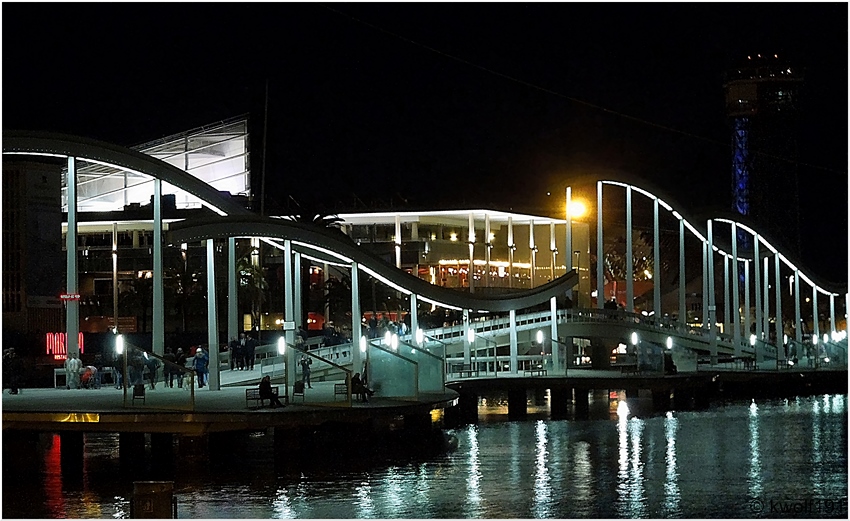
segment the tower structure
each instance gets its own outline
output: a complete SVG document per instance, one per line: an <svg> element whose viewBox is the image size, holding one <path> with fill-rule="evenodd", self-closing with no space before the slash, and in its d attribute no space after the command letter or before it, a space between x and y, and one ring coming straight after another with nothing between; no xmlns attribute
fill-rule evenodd
<svg viewBox="0 0 850 521"><path fill-rule="evenodd" d="M800 254L798 194L797 153L798 114L800 95L803 79L801 72L776 54L766 55L750 55L726 74L724 85L726 110L732 132L732 210L740 214L748 216L795 254ZM747 241L742 245L748 249Z"/></svg>

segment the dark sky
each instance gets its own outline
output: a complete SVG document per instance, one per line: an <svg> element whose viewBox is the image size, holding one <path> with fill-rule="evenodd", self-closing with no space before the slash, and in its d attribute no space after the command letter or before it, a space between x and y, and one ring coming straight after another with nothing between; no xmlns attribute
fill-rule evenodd
<svg viewBox="0 0 850 521"><path fill-rule="evenodd" d="M750 53L779 53L806 71L804 111L799 147L803 249L810 253L826 240L839 246L828 255L805 254L804 261L829 280L847 280L848 4L372 4L3 4L3 128L60 131L131 145L245 113L250 113L254 183L258 186L262 160L262 119L265 80L269 80L267 202L271 207L293 195L297 200L350 205L355 192L362 201L416 207L460 205L555 213L555 201L544 192L561 189L570 175L597 168L614 168L650 179L696 209L730 207L730 134L724 114L723 72Z"/></svg>

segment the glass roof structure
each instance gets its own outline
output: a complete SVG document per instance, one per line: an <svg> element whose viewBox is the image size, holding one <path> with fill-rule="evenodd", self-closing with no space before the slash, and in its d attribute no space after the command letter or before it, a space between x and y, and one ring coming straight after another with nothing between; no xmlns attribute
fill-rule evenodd
<svg viewBox="0 0 850 521"><path fill-rule="evenodd" d="M132 149L159 159L185 171L219 191L250 196L250 168L248 146L248 129L247 118L243 116L169 136L132 147ZM97 212L120 211L126 206L137 204L144 205L149 203L154 189L152 176L88 159L80 158L77 165L78 187L78 212ZM161 193L165 195L174 194L177 209L200 208L202 204L200 199L164 181ZM67 212L67 184L63 175L62 210Z"/></svg>

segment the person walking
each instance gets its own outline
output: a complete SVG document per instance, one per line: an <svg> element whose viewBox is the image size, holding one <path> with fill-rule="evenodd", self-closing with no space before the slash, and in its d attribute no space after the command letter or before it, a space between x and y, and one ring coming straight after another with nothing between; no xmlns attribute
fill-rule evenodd
<svg viewBox="0 0 850 521"><path fill-rule="evenodd" d="M202 347L198 347L195 354L193 366L198 375L198 380L199 388L203 388L207 381L208 367L208 363L209 359Z"/></svg>
<svg viewBox="0 0 850 521"><path fill-rule="evenodd" d="M306 355L302 355L300 360L300 364L302 369L302 381L308 388L312 389L310 381L310 377L311 371L310 366L313 360Z"/></svg>
<svg viewBox="0 0 850 521"><path fill-rule="evenodd" d="M178 348L175 357L175 364L179 367L186 368L187 364L186 356L182 348ZM183 388L184 372L177 368L174 369L176 373L178 382L178 387Z"/></svg>
<svg viewBox="0 0 850 521"><path fill-rule="evenodd" d="M145 360L145 365L148 371L148 375L150 387L151 390L155 390L156 381L157 379L158 369L161 365L161 363L156 357L145 352L144 354Z"/></svg>
<svg viewBox="0 0 850 521"><path fill-rule="evenodd" d="M228 344L229 355L230 361L230 370L232 371L236 366L236 352L239 345L239 341L233 336Z"/></svg>

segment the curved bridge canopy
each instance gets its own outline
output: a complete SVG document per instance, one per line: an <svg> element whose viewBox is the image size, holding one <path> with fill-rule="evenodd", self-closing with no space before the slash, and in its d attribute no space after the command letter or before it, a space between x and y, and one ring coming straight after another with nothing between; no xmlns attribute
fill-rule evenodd
<svg viewBox="0 0 850 521"><path fill-rule="evenodd" d="M356 262L366 271L403 293L416 295L425 300L444 307L486 312L504 312L527 308L547 302L553 297L559 297L578 283L578 275L574 270L542 286L507 295L486 295L462 292L434 285L388 264L381 258L358 246L338 230L322 228L286 220L254 217L227 217L211 221L173 224L167 235L167 243L175 244L211 239L221 239L233 237L257 237L290 240L300 248L318 252L324 256L330 256L346 263Z"/></svg>
<svg viewBox="0 0 850 521"><path fill-rule="evenodd" d="M162 180L190 194L221 215L248 215L252 213L237 202L221 195L218 191L203 181L172 165L143 153L109 143L65 134L22 131L4 131L2 141L3 153L9 155L19 154L58 157L71 157Z"/></svg>

